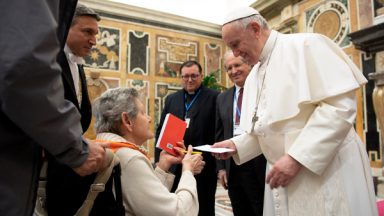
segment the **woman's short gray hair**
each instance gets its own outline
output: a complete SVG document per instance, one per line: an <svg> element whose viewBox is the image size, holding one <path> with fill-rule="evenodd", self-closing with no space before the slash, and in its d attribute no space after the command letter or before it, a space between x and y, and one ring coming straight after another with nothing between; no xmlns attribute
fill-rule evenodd
<svg viewBox="0 0 384 216"><path fill-rule="evenodd" d="M120 126L122 121L121 117L121 113L126 112L130 119L135 119L138 113L137 101L139 98L139 94L137 90L133 88L113 88L115 89L110 89L105 92L98 98L94 101L93 108L93 113L95 117L95 129L96 133L109 132L121 135Z"/></svg>
<svg viewBox="0 0 384 216"><path fill-rule="evenodd" d="M245 28L252 22L256 22L264 29L269 29L268 24L264 17L258 14L256 14L239 20L237 22L243 26Z"/></svg>

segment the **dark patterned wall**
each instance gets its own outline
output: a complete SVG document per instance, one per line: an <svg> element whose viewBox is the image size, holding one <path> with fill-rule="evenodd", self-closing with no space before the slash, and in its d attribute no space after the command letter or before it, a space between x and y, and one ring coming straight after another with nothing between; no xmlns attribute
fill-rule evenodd
<svg viewBox="0 0 384 216"><path fill-rule="evenodd" d="M364 127L365 136L366 140L368 154L371 161L377 161L382 159L380 148L380 141L377 124L376 117L373 106L372 95L373 90L375 86L374 81L370 80L365 86L365 95L366 105L365 109L366 117ZM368 74L375 71L375 53L369 56L365 56L364 53L361 57L363 62L362 63L364 76L368 78Z"/></svg>
<svg viewBox="0 0 384 216"><path fill-rule="evenodd" d="M128 73L136 74L147 75L148 75L149 59L149 34L144 32L136 31L129 31L128 36L128 50L127 48L128 53L127 57L128 57L127 61L128 67L127 65Z"/></svg>

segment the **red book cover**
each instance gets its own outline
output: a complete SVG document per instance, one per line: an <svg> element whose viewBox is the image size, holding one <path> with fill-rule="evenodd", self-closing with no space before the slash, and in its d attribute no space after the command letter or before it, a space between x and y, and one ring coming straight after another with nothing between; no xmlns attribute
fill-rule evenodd
<svg viewBox="0 0 384 216"><path fill-rule="evenodd" d="M157 141L156 147L164 150L173 155L176 155L175 151L172 147L177 146L176 142L182 141L184 136L185 131L188 124L184 121L169 113L168 113L165 118L159 137Z"/></svg>

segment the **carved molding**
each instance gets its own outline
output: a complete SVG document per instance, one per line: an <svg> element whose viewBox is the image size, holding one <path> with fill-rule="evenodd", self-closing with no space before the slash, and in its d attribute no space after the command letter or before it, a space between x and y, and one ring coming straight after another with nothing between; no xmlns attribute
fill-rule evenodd
<svg viewBox="0 0 384 216"><path fill-rule="evenodd" d="M80 0L79 2L90 7L94 9L98 12L103 16L139 23L149 25L183 31L204 35L211 37L217 38L221 38L221 27L220 25L202 21L184 17L166 13L135 6L114 2L103 0L104 1L96 0Z"/></svg>
<svg viewBox="0 0 384 216"><path fill-rule="evenodd" d="M372 26L353 32L348 35L351 39L351 40L357 49L370 53L372 53L379 52L384 50L384 23L380 23L380 24Z"/></svg>

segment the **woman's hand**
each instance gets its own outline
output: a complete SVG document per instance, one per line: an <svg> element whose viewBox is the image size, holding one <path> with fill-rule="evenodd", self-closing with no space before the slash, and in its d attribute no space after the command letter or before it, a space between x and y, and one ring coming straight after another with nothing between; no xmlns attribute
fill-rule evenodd
<svg viewBox="0 0 384 216"><path fill-rule="evenodd" d="M205 163L201 154L196 154L192 155L192 150L193 150L191 145L189 145L188 148L188 150L183 159L182 162L183 168L182 166L182 171L188 170L192 172L195 175L201 173L205 165Z"/></svg>
<svg viewBox="0 0 384 216"><path fill-rule="evenodd" d="M163 150L160 154L159 161L157 165L162 170L167 172L172 165L181 163L184 157L184 153L185 147L183 141L179 142L177 142L178 147L174 147L176 154L177 155L172 155Z"/></svg>

